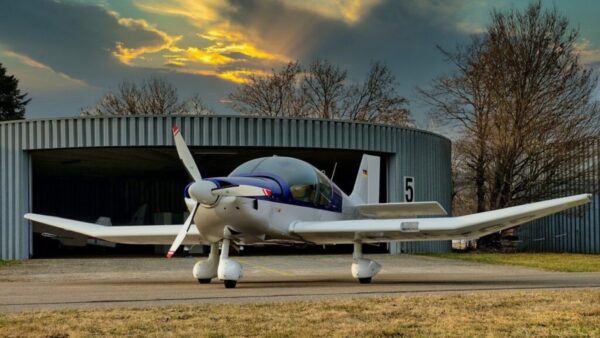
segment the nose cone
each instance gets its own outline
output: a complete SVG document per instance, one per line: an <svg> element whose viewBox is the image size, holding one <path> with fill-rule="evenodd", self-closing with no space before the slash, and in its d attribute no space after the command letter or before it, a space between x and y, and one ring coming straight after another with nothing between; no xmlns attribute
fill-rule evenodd
<svg viewBox="0 0 600 338"><path fill-rule="evenodd" d="M188 192L191 198L198 202L202 204L208 205L212 205L216 203L218 197L212 193L212 189L216 188L218 186L210 181L202 180L189 185Z"/></svg>

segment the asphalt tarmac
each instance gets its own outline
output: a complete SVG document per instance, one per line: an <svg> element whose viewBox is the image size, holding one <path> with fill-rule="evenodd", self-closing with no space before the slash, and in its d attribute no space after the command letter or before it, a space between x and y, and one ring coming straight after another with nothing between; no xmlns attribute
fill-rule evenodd
<svg viewBox="0 0 600 338"><path fill-rule="evenodd" d="M232 257L244 265L244 276L235 289L225 289L222 282L215 280L210 284L200 284L192 277L191 269L198 258L103 258L81 259L44 259L27 261L19 265L0 268L0 311L22 311L65 308L138 307L178 304L197 304L283 301L339 298L451 293L488 292L511 290L561 289L570 288L600 288L600 273L570 273L550 272L527 268L484 264L420 256L404 255L394 256L382 254L367 256L381 263L384 269L373 279L372 284L364 285L357 283L350 275L351 255L325 255Z"/></svg>

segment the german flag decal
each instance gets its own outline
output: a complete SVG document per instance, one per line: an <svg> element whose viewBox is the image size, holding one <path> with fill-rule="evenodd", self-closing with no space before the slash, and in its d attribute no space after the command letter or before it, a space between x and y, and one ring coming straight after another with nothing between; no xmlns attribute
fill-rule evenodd
<svg viewBox="0 0 600 338"><path fill-rule="evenodd" d="M364 169L363 168L362 173L364 176L368 176L368 171Z"/></svg>

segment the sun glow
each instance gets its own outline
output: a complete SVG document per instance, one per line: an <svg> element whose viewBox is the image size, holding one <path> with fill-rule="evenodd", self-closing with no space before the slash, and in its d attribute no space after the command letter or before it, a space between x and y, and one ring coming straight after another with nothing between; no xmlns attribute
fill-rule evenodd
<svg viewBox="0 0 600 338"><path fill-rule="evenodd" d="M151 30L161 37L162 42L155 45L132 48L121 42L116 43L114 55L123 63L133 66L158 67L168 66L178 71L208 76L215 76L224 80L236 83L245 83L251 75L259 76L265 74L267 70L277 67L293 59L290 55L296 55L299 51L289 47L289 35L265 34L252 28L251 24L233 20L234 16L239 13L241 7L225 1L211 0L204 1L188 0L176 0L169 2L153 0L138 0L134 3L139 10L158 15L184 17L195 31L176 36L172 36L160 31L143 20L126 19L120 18L119 23L126 25L137 25L147 30ZM309 0L301 2L289 0L277 0L283 5L291 9L310 12L330 20L341 21L351 26L359 22L382 0L333 0L329 1Z"/></svg>

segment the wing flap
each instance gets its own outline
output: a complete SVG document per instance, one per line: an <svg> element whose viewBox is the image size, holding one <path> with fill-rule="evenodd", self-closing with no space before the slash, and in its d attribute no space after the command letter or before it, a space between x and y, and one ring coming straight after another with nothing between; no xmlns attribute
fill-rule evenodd
<svg viewBox="0 0 600 338"><path fill-rule="evenodd" d="M182 225L151 225L129 226L106 226L51 216L28 213L24 217L30 221L44 224L61 229L112 242L126 244L163 244L167 245L172 243ZM198 244L206 242L198 231L196 227L191 227L189 232L183 244Z"/></svg>
<svg viewBox="0 0 600 338"><path fill-rule="evenodd" d="M362 217L373 219L383 219L425 216L443 216L448 215L446 211L437 201L428 201L426 202L413 202L395 203L367 204L356 206L359 213Z"/></svg>
<svg viewBox="0 0 600 338"><path fill-rule="evenodd" d="M357 237L369 241L416 240L446 240L472 238L477 238L564 210L591 202L591 194L579 195L533 203L502 209L457 217L394 219L330 221L312 222L296 222L290 225L290 232L305 240L317 243L350 243Z"/></svg>

